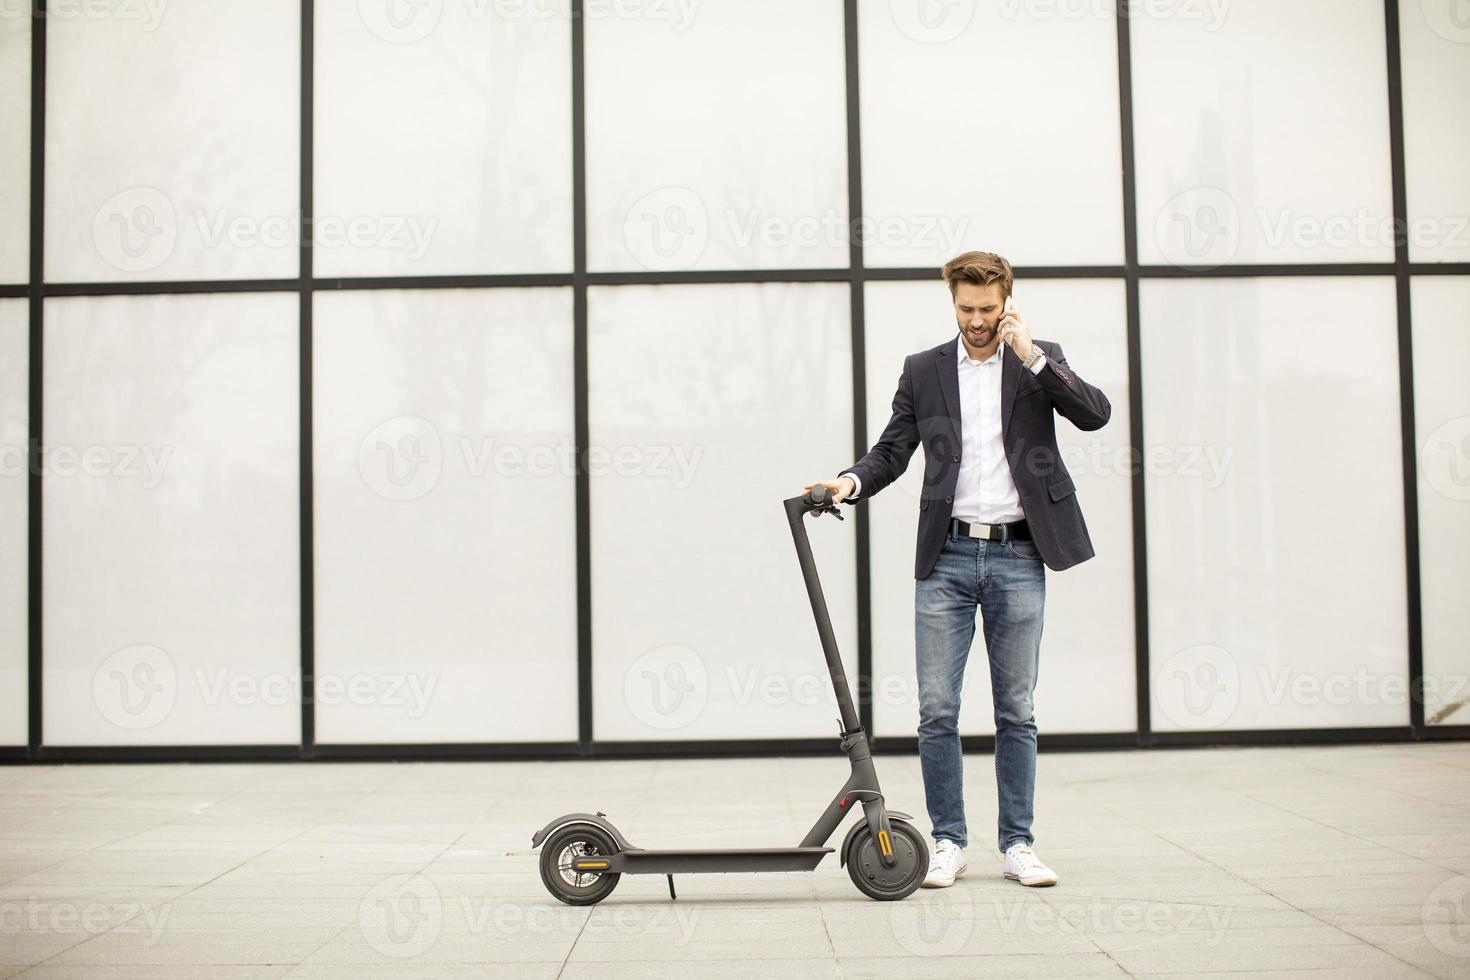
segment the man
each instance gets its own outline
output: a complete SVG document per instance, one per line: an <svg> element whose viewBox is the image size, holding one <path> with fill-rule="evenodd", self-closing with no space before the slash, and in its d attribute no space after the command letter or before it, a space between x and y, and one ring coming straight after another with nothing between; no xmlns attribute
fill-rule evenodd
<svg viewBox="0 0 1470 980"><path fill-rule="evenodd" d="M847 504L871 498L903 474L918 443L926 450L915 563L915 638L920 707L918 743L928 811L936 844L924 886L947 887L968 868L963 853L967 837L962 791L962 754L958 728L961 689L979 606L993 689L999 844L1003 875L1028 886L1055 885L1058 876L1031 850L1037 736L1032 697L1037 678L1047 567L1059 571L1091 558L1094 553L1071 480L1056 444L1053 411L1083 430L1097 430L1109 420L1111 407L1106 395L1074 374L1057 343L1032 339L1029 327L1010 303L1014 273L1005 258L986 252L965 252L944 265L959 336L905 358L888 425L873 448L834 481L819 481Z"/></svg>

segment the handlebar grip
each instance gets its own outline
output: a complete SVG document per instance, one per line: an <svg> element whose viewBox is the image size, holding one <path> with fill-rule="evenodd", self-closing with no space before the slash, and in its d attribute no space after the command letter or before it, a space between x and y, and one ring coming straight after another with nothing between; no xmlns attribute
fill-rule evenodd
<svg viewBox="0 0 1470 980"><path fill-rule="evenodd" d="M840 520L842 516L832 491L825 486L818 484L805 493L782 501L792 527L800 525L804 516L809 513L832 514Z"/></svg>

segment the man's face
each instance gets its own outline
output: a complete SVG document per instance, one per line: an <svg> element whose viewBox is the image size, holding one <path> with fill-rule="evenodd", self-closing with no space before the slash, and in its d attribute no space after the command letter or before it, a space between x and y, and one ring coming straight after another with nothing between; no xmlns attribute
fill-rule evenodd
<svg viewBox="0 0 1470 980"><path fill-rule="evenodd" d="M980 349L990 346L997 336L999 321L1004 311L1005 296L1002 283L994 282L984 286L961 281L957 286L954 295L954 304L958 328L970 347Z"/></svg>

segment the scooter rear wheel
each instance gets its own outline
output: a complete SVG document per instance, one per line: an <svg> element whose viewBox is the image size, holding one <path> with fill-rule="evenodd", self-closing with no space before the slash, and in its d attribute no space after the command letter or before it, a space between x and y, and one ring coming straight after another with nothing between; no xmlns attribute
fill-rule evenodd
<svg viewBox="0 0 1470 980"><path fill-rule="evenodd" d="M595 855L612 855L617 849L615 842L603 830L588 824L573 824L556 831L541 845L540 872L543 883L553 896L564 903L576 906L592 905L604 899L617 885L620 875L616 873L578 872L570 866L573 859Z"/></svg>
<svg viewBox="0 0 1470 980"><path fill-rule="evenodd" d="M897 860L893 867L885 866L871 831L864 825L851 840L845 861L851 878L858 889L875 900L891 901L904 899L920 887L927 872L929 856L927 844L922 834L905 820L890 818L893 851Z"/></svg>

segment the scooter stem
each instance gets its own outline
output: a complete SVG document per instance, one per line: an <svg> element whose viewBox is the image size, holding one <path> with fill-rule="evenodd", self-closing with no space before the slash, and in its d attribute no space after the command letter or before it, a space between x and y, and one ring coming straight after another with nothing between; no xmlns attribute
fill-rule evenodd
<svg viewBox="0 0 1470 980"><path fill-rule="evenodd" d="M829 613L819 578L804 521L807 513L837 513L837 505L833 504L826 487L817 484L809 493L783 501L792 533L793 539L836 697L844 732L855 730L860 724L834 634Z"/></svg>

